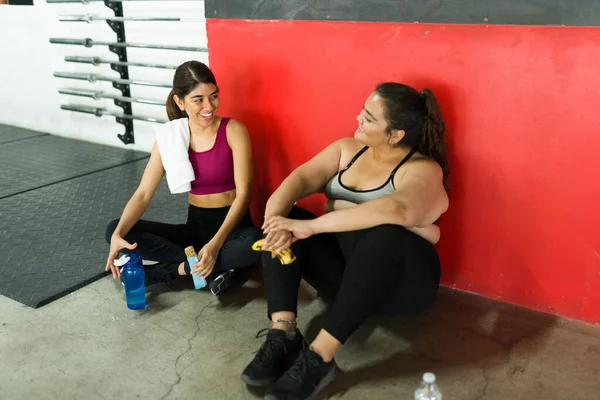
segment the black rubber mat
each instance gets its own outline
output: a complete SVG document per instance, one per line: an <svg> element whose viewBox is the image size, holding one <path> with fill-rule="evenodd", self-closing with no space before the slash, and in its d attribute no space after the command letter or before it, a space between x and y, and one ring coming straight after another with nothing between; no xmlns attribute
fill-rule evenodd
<svg viewBox="0 0 600 400"><path fill-rule="evenodd" d="M49 135L19 140L0 144L0 199L65 180L148 157L146 153L107 146Z"/></svg>
<svg viewBox="0 0 600 400"><path fill-rule="evenodd" d="M44 136L48 134L43 133L26 129L8 125L0 124L0 144L39 136Z"/></svg>
<svg viewBox="0 0 600 400"><path fill-rule="evenodd" d="M127 201L137 186L148 160L141 160L41 188L34 191L11 196L0 200L0 294L35 308L42 306L106 275L104 269L108 248L104 236L105 228L109 221L119 217ZM163 180L144 218L171 223L184 223L187 215L187 195L171 196Z"/></svg>

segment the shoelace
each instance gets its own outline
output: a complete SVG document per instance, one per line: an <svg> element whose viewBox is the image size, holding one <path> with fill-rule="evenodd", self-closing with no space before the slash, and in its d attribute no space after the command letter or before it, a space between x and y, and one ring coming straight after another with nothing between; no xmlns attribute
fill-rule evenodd
<svg viewBox="0 0 600 400"><path fill-rule="evenodd" d="M260 330L259 330L256 335L256 338L258 338L266 336L267 335L270 328L265 328ZM265 333L267 333L266 334L262 334Z"/></svg>
<svg viewBox="0 0 600 400"><path fill-rule="evenodd" d="M282 346L286 355L287 353L287 348L285 344L285 336L269 337L267 336L267 340L263 343L257 352L257 358L261 363L268 362L272 359L272 354L274 350L277 346ZM257 332L256 338L258 338L268 335L269 328L264 328Z"/></svg>
<svg viewBox="0 0 600 400"><path fill-rule="evenodd" d="M312 367L314 367L320 370L320 363L316 356L315 356L308 350L304 350L300 355L296 361L292 366L286 373L291 379L299 382L303 382L307 376L309 378L309 372ZM311 384L315 385L314 384L311 380Z"/></svg>

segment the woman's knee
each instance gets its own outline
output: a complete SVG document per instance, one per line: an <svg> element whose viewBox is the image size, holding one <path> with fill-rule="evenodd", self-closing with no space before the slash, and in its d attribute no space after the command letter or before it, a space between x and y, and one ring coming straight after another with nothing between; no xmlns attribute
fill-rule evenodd
<svg viewBox="0 0 600 400"><path fill-rule="evenodd" d="M120 220L119 219L115 219L108 224L106 229L105 236L107 243L110 243L111 239L112 236L117 227Z"/></svg>
<svg viewBox="0 0 600 400"><path fill-rule="evenodd" d="M253 251L252 246L254 243L262 238L262 234L259 228L251 227L243 230L236 234L222 246L220 254L220 261L225 264L229 268L239 268L249 266L258 262L261 252Z"/></svg>
<svg viewBox="0 0 600 400"><path fill-rule="evenodd" d="M360 232L352 249L350 254L354 256L361 255L368 258L375 256L379 253L383 252L387 252L392 249L399 250L406 244L412 242L410 237L411 233L403 227L396 225L386 224L373 227L362 232Z"/></svg>
<svg viewBox="0 0 600 400"><path fill-rule="evenodd" d="M416 249L422 251L430 249L434 251L430 243L416 234L399 225L385 224L368 229L360 238L357 243L360 248L360 252L388 252L390 249L397 253L415 253Z"/></svg>
<svg viewBox="0 0 600 400"><path fill-rule="evenodd" d="M415 235L400 226L388 224L378 226L365 230L356 241L347 255L346 260L346 272L352 272L361 274L378 275L384 274L388 276L388 283L392 283L399 275L402 267L408 259L418 256L421 252L420 245L411 235Z"/></svg>
<svg viewBox="0 0 600 400"><path fill-rule="evenodd" d="M255 242L263 238L263 234L260 228L256 227L251 227L253 228L249 228L247 235L249 244L251 245L255 243Z"/></svg>
<svg viewBox="0 0 600 400"><path fill-rule="evenodd" d="M256 242L262 239L263 237L262 231L258 228L252 228L248 234L248 238L247 245L249 251L253 253L253 263L257 263L260 259L261 255L260 252L255 251L252 249L252 245Z"/></svg>
<svg viewBox="0 0 600 400"><path fill-rule="evenodd" d="M289 214L288 213L288 218L292 219L307 220L313 219L317 218L317 216L309 211L303 208L297 206L293 206Z"/></svg>
<svg viewBox="0 0 600 400"><path fill-rule="evenodd" d="M412 234L407 229L403 227L398 225L388 224L384 224L368 229L367 234L380 238L382 240L392 240L400 238L408 234Z"/></svg>
<svg viewBox="0 0 600 400"><path fill-rule="evenodd" d="M233 232L224 244L224 248L246 249L250 250L253 243L263 238L262 232L258 227L251 227L240 229Z"/></svg>

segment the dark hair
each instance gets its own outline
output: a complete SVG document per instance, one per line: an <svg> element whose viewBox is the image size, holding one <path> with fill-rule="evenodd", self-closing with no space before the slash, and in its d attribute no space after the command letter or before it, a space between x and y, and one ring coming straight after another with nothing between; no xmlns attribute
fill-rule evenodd
<svg viewBox="0 0 600 400"><path fill-rule="evenodd" d="M446 151L446 145L444 141L445 126L436 97L430 89L424 89L421 93L409 86L393 82L386 82L378 85L375 91L384 101L385 109L385 117L388 124L386 132L390 135L392 130L404 130L405 135L397 146L407 146L429 157L439 164L443 172L443 182L445 189L449 189L448 182L449 168Z"/></svg>
<svg viewBox="0 0 600 400"><path fill-rule="evenodd" d="M204 63L197 61L187 61L179 66L175 72L173 80L173 88L170 92L167 99L166 104L167 113L169 120L171 120L188 117L184 111L180 110L173 97L175 95L182 99L195 89L200 83L217 85L215 77L211 70Z"/></svg>

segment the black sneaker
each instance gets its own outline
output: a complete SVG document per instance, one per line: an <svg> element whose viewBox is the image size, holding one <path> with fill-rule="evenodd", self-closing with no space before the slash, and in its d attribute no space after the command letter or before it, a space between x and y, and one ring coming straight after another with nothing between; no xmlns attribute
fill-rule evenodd
<svg viewBox="0 0 600 400"><path fill-rule="evenodd" d="M292 366L267 392L264 398L266 400L287 400L291 399L306 400L314 400L319 392L327 385L337 378L340 371L334 360L326 364L319 355L308 348L304 348Z"/></svg>
<svg viewBox="0 0 600 400"><path fill-rule="evenodd" d="M297 330L294 339L289 339L289 334L282 330L276 329L268 329L266 341L262 345L254 358L247 366L244 370L241 376L241 380L249 385L256 386L265 386L277 380L295 360L300 352L307 345L301 333ZM265 330L261 330L257 335L258 338Z"/></svg>
<svg viewBox="0 0 600 400"><path fill-rule="evenodd" d="M145 286L150 286L161 283L168 284L172 282L179 276L177 272L178 263L156 263L152 265L144 266L145 276Z"/></svg>
<svg viewBox="0 0 600 400"><path fill-rule="evenodd" d="M222 272L213 279L208 282L208 286L210 290L213 295L217 296L223 293L231 284L234 274L234 269Z"/></svg>

